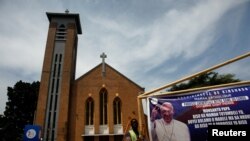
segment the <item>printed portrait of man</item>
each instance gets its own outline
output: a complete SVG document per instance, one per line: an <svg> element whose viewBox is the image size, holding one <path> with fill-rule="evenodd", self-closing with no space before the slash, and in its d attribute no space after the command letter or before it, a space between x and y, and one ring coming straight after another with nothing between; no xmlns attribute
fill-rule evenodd
<svg viewBox="0 0 250 141"><path fill-rule="evenodd" d="M190 136L189 129L186 124L180 121L173 119L174 112L174 108L172 104L169 102L164 102L162 105L156 106L152 109L151 114L150 121L151 119L151 130L152 140L155 141L190 141ZM159 113L161 118L158 119L157 117L159 117Z"/></svg>

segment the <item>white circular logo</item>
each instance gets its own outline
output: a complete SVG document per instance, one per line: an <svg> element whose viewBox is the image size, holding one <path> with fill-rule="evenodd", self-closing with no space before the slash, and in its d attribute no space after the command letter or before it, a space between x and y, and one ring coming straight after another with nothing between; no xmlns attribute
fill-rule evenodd
<svg viewBox="0 0 250 141"><path fill-rule="evenodd" d="M153 105L157 105L158 103L158 99L154 98L153 99L152 97L151 102Z"/></svg>
<svg viewBox="0 0 250 141"><path fill-rule="evenodd" d="M33 139L36 135L36 131L33 129L29 129L26 133L26 137L30 139Z"/></svg>

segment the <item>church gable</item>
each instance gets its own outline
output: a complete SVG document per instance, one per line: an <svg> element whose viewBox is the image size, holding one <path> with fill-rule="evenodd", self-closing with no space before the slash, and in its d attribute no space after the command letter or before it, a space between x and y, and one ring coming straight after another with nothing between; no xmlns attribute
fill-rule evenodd
<svg viewBox="0 0 250 141"><path fill-rule="evenodd" d="M103 68L103 63L101 63L95 67L94 68L83 75L76 80L77 84L79 82L89 80L94 82L92 83L98 83L106 81L107 82L114 81L118 81L116 82L127 84L129 83L129 85L134 85L134 87L136 87L144 91L144 88L140 86L134 82L118 71L109 65L105 63L105 75L104 77L102 72L103 70L102 66ZM116 84L119 85L121 84Z"/></svg>

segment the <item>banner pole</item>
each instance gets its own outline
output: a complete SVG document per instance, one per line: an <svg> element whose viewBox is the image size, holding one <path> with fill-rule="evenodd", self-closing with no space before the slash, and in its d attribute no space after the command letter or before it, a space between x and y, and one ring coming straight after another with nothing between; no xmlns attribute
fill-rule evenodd
<svg viewBox="0 0 250 141"><path fill-rule="evenodd" d="M142 109L141 105L141 101L139 97L137 97L137 101L138 111L138 116L139 126L139 130L141 134L142 132L142 116L141 109Z"/></svg>
<svg viewBox="0 0 250 141"><path fill-rule="evenodd" d="M140 95L138 96L141 97L142 97L156 92L167 88L171 86L182 82L190 79L197 76L211 71L221 67L229 64L239 60L250 56L250 52L246 52L248 53L241 55L229 60L224 62L224 63L219 64L204 70L194 74L178 80L173 82L161 87L157 88L153 90Z"/></svg>
<svg viewBox="0 0 250 141"><path fill-rule="evenodd" d="M143 99L146 98L150 96L160 97L166 95L171 95L178 94L178 95L183 93L187 93L195 91L201 91L209 89L214 89L222 87L227 87L241 85L246 85L250 84L250 81L239 81L241 82L228 83L226 84L216 85L204 87L195 88L182 90L174 91L167 92L156 94L151 94L146 96L142 96L139 98Z"/></svg>
<svg viewBox="0 0 250 141"><path fill-rule="evenodd" d="M143 139L149 140L147 129L146 123L147 125L143 110L142 99L138 97L137 96L138 110L138 115L139 131L142 136Z"/></svg>

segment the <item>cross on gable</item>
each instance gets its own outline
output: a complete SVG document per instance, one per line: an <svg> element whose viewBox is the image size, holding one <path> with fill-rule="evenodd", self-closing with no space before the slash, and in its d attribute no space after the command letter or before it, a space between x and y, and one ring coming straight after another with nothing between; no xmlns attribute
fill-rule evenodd
<svg viewBox="0 0 250 141"><path fill-rule="evenodd" d="M107 55L103 52L100 56L101 59L102 57L102 63L105 63L105 58L107 58Z"/></svg>
<svg viewBox="0 0 250 141"><path fill-rule="evenodd" d="M104 78L106 74L105 65L105 58L107 58L107 55L103 52L100 56L101 59L102 57L102 75Z"/></svg>

